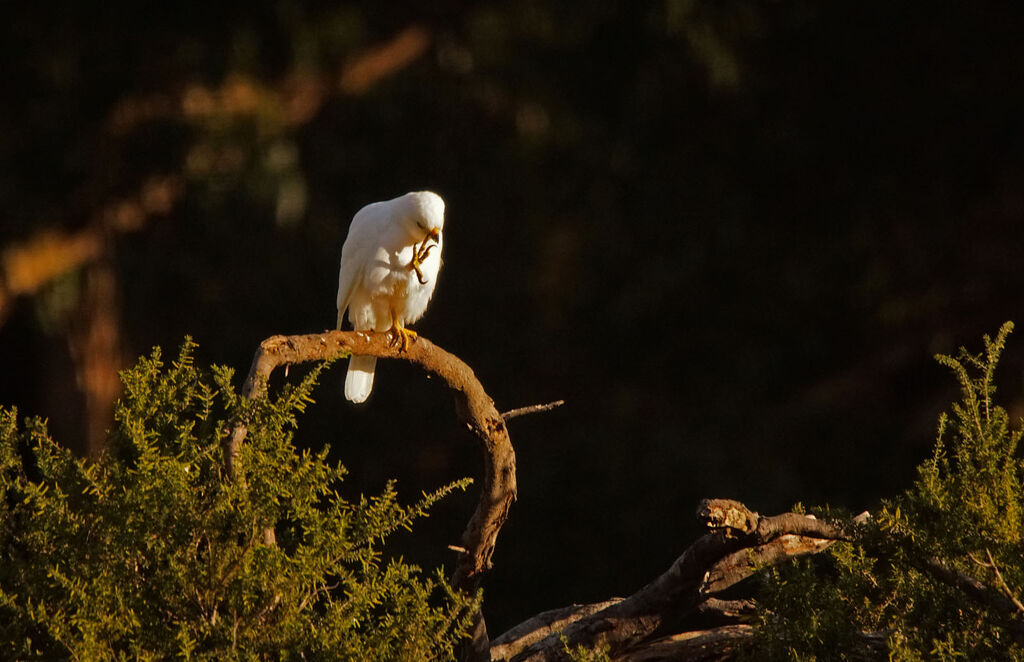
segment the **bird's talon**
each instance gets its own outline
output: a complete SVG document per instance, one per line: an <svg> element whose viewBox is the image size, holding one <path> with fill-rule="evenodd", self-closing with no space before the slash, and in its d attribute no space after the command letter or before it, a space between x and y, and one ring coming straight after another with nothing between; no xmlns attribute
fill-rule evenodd
<svg viewBox="0 0 1024 662"><path fill-rule="evenodd" d="M431 249L435 248L438 244L426 244L429 238L424 240L422 247L418 255L418 260L421 262L427 259L428 256Z"/></svg>
<svg viewBox="0 0 1024 662"><path fill-rule="evenodd" d="M420 244L413 246L413 255L409 265L409 269L415 271L418 281L422 284L428 283L420 268L421 264L428 257L430 250L436 246L436 244L427 244L429 237Z"/></svg>
<svg viewBox="0 0 1024 662"><path fill-rule="evenodd" d="M393 336L389 344L392 346L400 345L399 350L400 353L404 353L408 351L410 341L419 336L416 332L406 328L396 326L391 329Z"/></svg>

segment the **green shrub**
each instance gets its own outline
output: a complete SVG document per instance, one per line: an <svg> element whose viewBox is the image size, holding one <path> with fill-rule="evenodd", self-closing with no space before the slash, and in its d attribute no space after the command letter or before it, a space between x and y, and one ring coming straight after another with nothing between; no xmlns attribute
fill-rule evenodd
<svg viewBox="0 0 1024 662"><path fill-rule="evenodd" d="M29 420L19 429L15 410L0 409L0 659L284 659L415 660L453 658L453 647L467 629L467 614L477 600L454 591L440 573L427 578L414 566L382 556L381 543L398 528L406 529L436 501L469 481L451 484L406 507L399 503L393 483L381 495L349 503L337 493L346 469L327 463L327 450L298 452L291 442L297 415L304 410L322 366L276 396L248 400L235 393L228 368L197 369L192 363L193 344L187 340L175 362L165 367L158 350L122 375L125 389L105 454L96 462L81 461L49 438L43 421ZM237 480L224 474L221 444L236 416L248 422L248 435L239 456Z"/></svg>
<svg viewBox="0 0 1024 662"><path fill-rule="evenodd" d="M769 570L758 618L758 634L750 656L761 659L1017 660L1024 659L1024 648L1019 644L1024 607L1018 607L1024 584L1024 463L1017 451L1022 429L1011 427L1008 413L994 402L994 372L1012 324L1006 323L994 340L985 336L985 353L977 356L962 349L958 357L938 356L939 362L953 370L961 386L962 400L940 417L934 455L920 466L913 486L899 497L883 503L879 512L855 534L855 542L836 544L822 554ZM937 570L980 581L987 596L994 596L1012 609L1001 609L937 576Z"/></svg>

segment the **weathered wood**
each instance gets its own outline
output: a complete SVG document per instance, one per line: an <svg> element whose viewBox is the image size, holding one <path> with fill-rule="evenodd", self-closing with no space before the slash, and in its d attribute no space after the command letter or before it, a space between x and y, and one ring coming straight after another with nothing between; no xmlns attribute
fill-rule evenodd
<svg viewBox="0 0 1024 662"><path fill-rule="evenodd" d="M453 587L472 593L480 587L483 576L491 567L491 559L498 535L517 493L515 454L503 419L471 368L460 359L420 336L413 339L405 351L394 345L388 334L347 331L326 331L322 333L289 336L275 335L263 341L256 352L241 392L245 397L254 398L262 394L273 371L279 367L329 359L345 355L356 354L405 360L442 379L454 394L456 415L479 440L484 456L483 478L477 505L462 535L460 551L452 578ZM246 421L237 421L225 440L223 457L229 475L236 475L239 452L248 431ZM471 648L475 657L487 656L489 645L483 617L478 614Z"/></svg>
<svg viewBox="0 0 1024 662"><path fill-rule="evenodd" d="M714 617L737 620L753 606L748 601L719 599L719 595L765 566L797 556L819 552L837 540L849 539L851 533L832 523L792 512L766 518L734 500L711 499L702 501L696 515L711 531L694 542L662 575L626 599L615 601L599 611L573 618L556 633L546 618L536 624L536 636L524 631L533 619L516 628L515 636L501 635L502 646L491 647L492 661L537 662L569 659L566 649L581 646L590 649L607 649L613 660L645 661L678 659L710 660L731 659L740 643L751 635L748 624L735 623L713 628L679 629L690 619Z"/></svg>
<svg viewBox="0 0 1024 662"><path fill-rule="evenodd" d="M735 624L704 630L691 631L673 635L652 641L634 650L628 651L613 658L614 662L665 662L674 661L699 662L712 662L734 657L740 647L754 635L753 626L745 624Z"/></svg>
<svg viewBox="0 0 1024 662"><path fill-rule="evenodd" d="M572 623L620 602L623 598L613 598L605 602L582 605L573 605L540 613L512 628L491 642L490 657L494 660L503 660L552 634L556 634Z"/></svg>

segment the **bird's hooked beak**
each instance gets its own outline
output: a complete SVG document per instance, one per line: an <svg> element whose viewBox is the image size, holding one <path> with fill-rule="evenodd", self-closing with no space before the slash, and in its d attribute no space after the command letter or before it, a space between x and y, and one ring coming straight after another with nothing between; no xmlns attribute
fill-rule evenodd
<svg viewBox="0 0 1024 662"><path fill-rule="evenodd" d="M427 239L433 239L435 242L439 242L440 230L436 228L433 228L428 232Z"/></svg>

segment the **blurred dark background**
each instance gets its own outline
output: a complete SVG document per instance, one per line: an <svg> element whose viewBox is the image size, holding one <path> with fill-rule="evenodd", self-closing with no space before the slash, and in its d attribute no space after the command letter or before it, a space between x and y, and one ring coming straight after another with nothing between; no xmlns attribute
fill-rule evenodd
<svg viewBox="0 0 1024 662"><path fill-rule="evenodd" d="M445 262L432 306L416 330L469 362L501 410L562 398L565 407L509 423L518 455L520 495L497 545L485 608L493 634L542 609L631 593L658 573L699 534L691 513L702 496L734 497L765 513L800 502L864 509L907 486L932 443L936 417L956 395L955 381L930 358L965 344L975 350L1024 304L1021 225L1024 213L1024 8L1016 3L635 1L382 3L316 1L171 3L61 1L8 4L0 38L0 243L0 402L49 418L55 436L84 453L99 450L119 369L158 344L172 355L187 333L198 341L200 362L228 364L244 375L259 341L272 334L316 332L333 326L338 257L351 215L366 203L429 187L448 201ZM358 408L342 398L343 365L327 374L297 436L303 446L329 445L351 471L350 493L376 492L393 476L406 497L479 470L479 449L456 422L444 388L401 362L381 362L372 400ZM474 491L448 500L394 549L427 566L446 563L475 501ZM1001 374L1002 400L1016 416L1024 411L1024 339L1013 338Z"/></svg>

